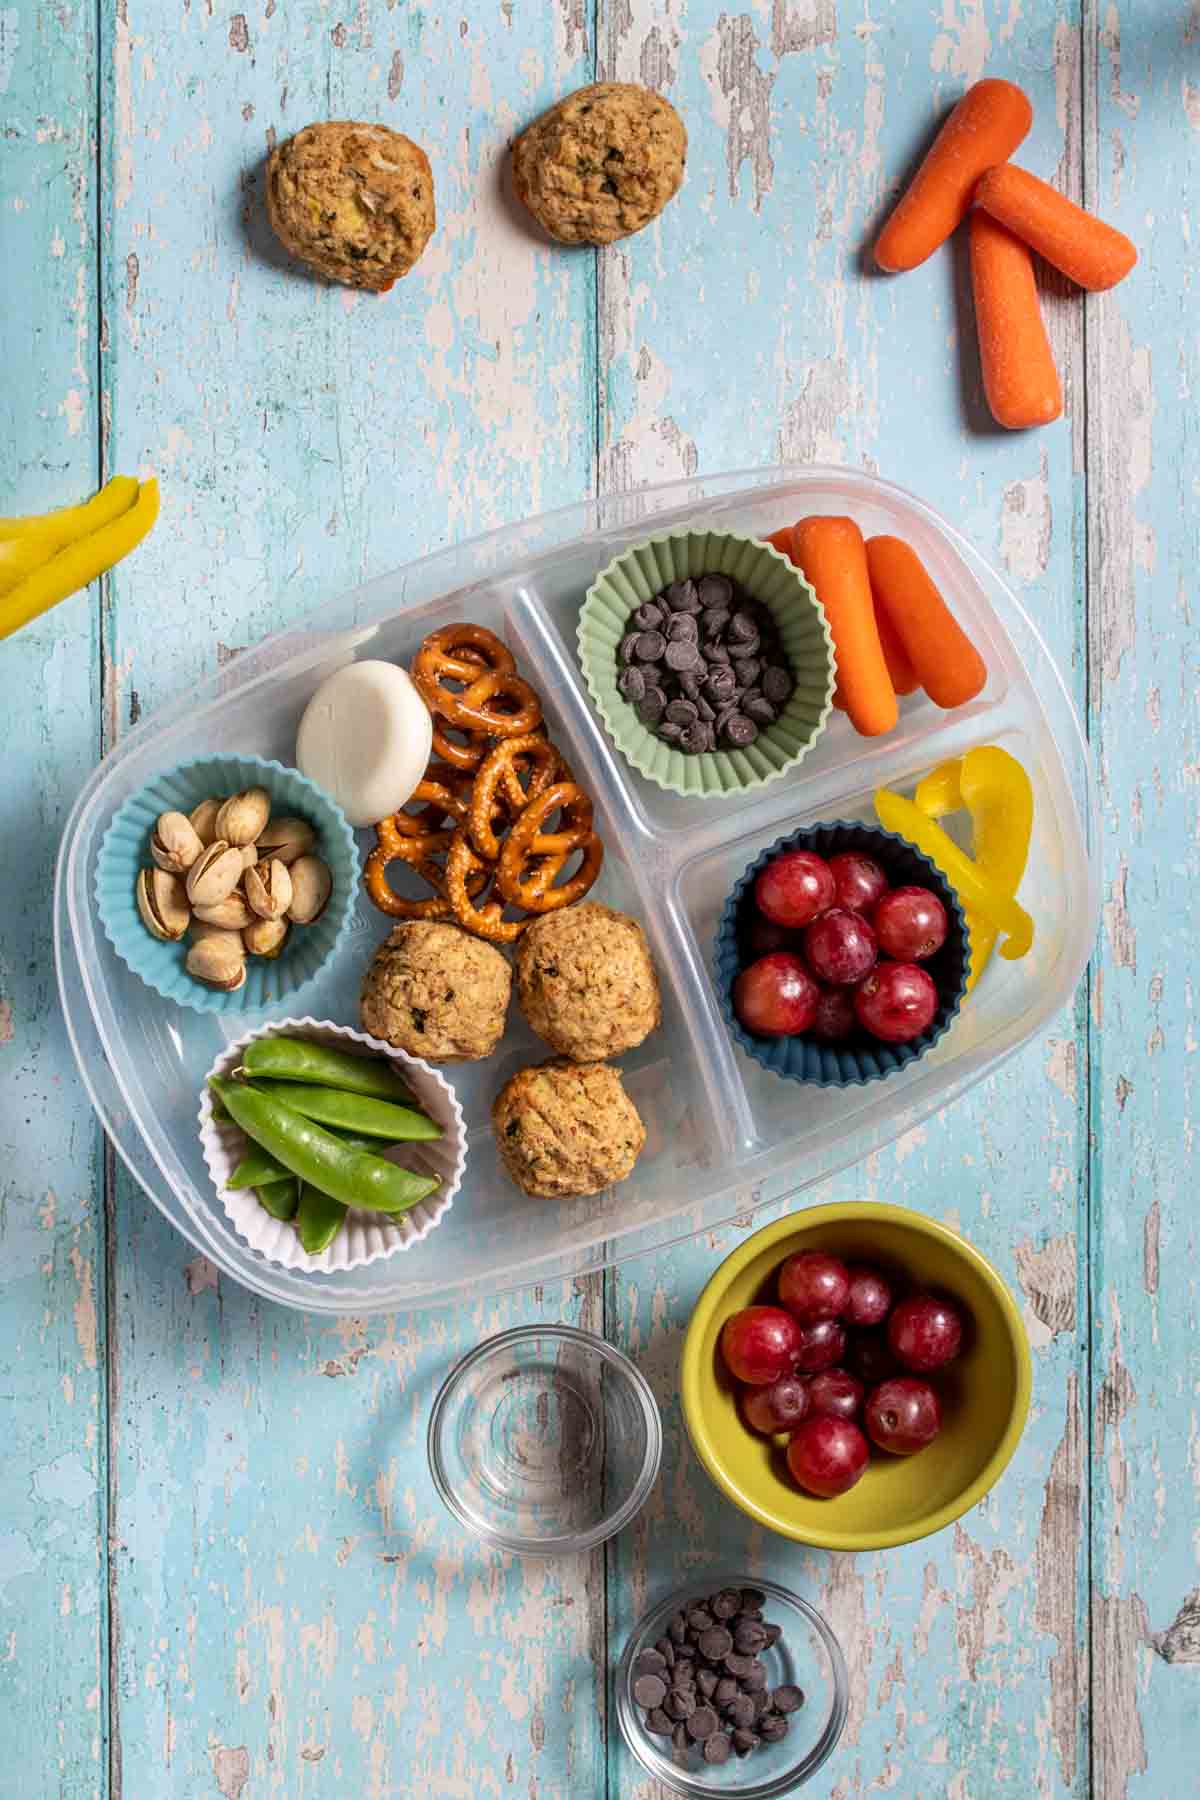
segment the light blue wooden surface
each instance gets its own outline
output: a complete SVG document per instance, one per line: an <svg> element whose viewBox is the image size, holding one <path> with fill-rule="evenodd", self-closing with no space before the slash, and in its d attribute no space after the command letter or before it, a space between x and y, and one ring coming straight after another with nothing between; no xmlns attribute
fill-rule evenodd
<svg viewBox="0 0 1200 1800"><path fill-rule="evenodd" d="M61 504L116 468L158 470L164 518L134 563L2 646L7 754L0 875L0 1339L6 1454L0 1467L0 1652L5 1794L167 1800L395 1796L651 1796L604 1720L606 1664L648 1596L718 1556L785 1576L827 1610L851 1661L852 1709L844 1742L811 1791L845 1800L889 1789L912 1800L1088 1795L1148 1800L1194 1792L1200 1699L1194 1104L1197 730L1196 236L1200 170L1200 24L1179 4L869 6L866 0L776 0L733 14L710 0L590 8L519 0L447 14L370 0L343 14L313 0L236 12L209 0L107 0L93 13L12 0L0 6L1 510ZM104 1155L57 1019L46 921L52 856L64 809L102 748L222 659L331 592L456 537L603 489L783 457L863 463L916 488L1008 572L1046 632L1094 737L1104 803L1104 930L1074 1010L954 1110L831 1185L833 1195L901 1199L961 1225L1024 1294L1037 1365L1031 1423L1011 1469L987 1503L935 1540L877 1557L807 1555L752 1531L711 1489L685 1447L674 1397L676 1355L692 1301L736 1229L569 1287L412 1318L330 1325L259 1304L195 1257ZM423 1431L430 1393L453 1356L489 1330L541 1316L582 1322L634 1351L664 1403L668 1448L659 1489L636 1527L590 1562L525 1566L479 1551L442 1513L424 1466ZM900 282L865 278L858 254L898 178L946 103L983 71L1020 80L1037 114L1022 160L1121 224L1143 251L1136 275L1108 297L1048 296L1069 415L1037 435L996 434L982 415L960 264L950 252ZM262 159L274 135L321 116L380 116L419 138L435 163L440 229L418 271L384 302L311 285L275 255L261 218ZM692 132L688 184L657 227L596 259L533 244L502 194L503 146L517 126L596 70L668 90Z"/></svg>

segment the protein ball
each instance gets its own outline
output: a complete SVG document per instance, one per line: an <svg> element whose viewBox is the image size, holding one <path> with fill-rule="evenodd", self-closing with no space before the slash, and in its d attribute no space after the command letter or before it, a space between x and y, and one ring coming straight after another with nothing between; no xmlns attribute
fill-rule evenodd
<svg viewBox="0 0 1200 1800"><path fill-rule="evenodd" d="M502 1088L491 1111L498 1152L512 1179L531 1197L558 1198L592 1195L629 1176L646 1141L645 1126L624 1089L619 1071L603 1063L580 1064L554 1061L517 1072Z"/></svg>
<svg viewBox="0 0 1200 1800"><path fill-rule="evenodd" d="M493 946L446 922L414 921L398 924L376 953L365 975L360 1004L361 1027L372 1035L433 1063L484 1059L494 1051L504 1031L513 979L506 958Z"/></svg>
<svg viewBox="0 0 1200 1800"><path fill-rule="evenodd" d="M273 150L268 161L266 203L271 227L286 250L322 275L352 287L383 292L412 269L435 229L434 185L428 157L418 144L383 124L331 121L309 125Z"/></svg>
<svg viewBox="0 0 1200 1800"><path fill-rule="evenodd" d="M532 1029L560 1055L581 1063L606 1060L634 1047L659 1025L661 1017L660 993L644 930L636 920L599 903L589 901L535 918L518 943L515 964L518 1002Z"/></svg>
<svg viewBox="0 0 1200 1800"><path fill-rule="evenodd" d="M516 141L511 158L516 197L551 236L566 244L608 244L640 230L661 212L682 183L688 136L677 111L663 96L633 84L597 83L572 93L535 121Z"/></svg>

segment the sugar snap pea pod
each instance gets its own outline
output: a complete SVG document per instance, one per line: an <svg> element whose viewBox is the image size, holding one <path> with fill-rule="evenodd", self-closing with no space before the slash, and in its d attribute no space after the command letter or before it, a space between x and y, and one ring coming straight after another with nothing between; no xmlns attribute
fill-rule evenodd
<svg viewBox="0 0 1200 1800"><path fill-rule="evenodd" d="M260 1204L273 1218L288 1222L296 1216L299 1199L299 1183L293 1175L286 1175L280 1180L257 1184L255 1188L256 1196Z"/></svg>
<svg viewBox="0 0 1200 1800"><path fill-rule="evenodd" d="M436 1177L419 1176L399 1168L376 1155L352 1149L317 1124L248 1084L213 1076L209 1085L223 1099L232 1117L245 1133L300 1179L347 1205L383 1212L405 1211L435 1191L440 1184Z"/></svg>
<svg viewBox="0 0 1200 1800"><path fill-rule="evenodd" d="M255 1079L251 1085L258 1092L321 1124L393 1143L405 1141L427 1141L443 1136L442 1128L419 1111L374 1098L310 1084Z"/></svg>
<svg viewBox="0 0 1200 1800"><path fill-rule="evenodd" d="M237 1165L228 1180L227 1185L230 1189L238 1190L250 1187L255 1188L290 1177L290 1172L276 1159L255 1143Z"/></svg>
<svg viewBox="0 0 1200 1800"><path fill-rule="evenodd" d="M321 1085L399 1103L412 1100L412 1094L390 1065L380 1057L352 1055L327 1045L285 1035L278 1035L254 1040L246 1049L242 1058L242 1066L247 1076L256 1080L262 1078Z"/></svg>
<svg viewBox="0 0 1200 1800"><path fill-rule="evenodd" d="M347 1214L347 1207L308 1183L302 1183L295 1223L302 1246L309 1254L320 1254L332 1243L342 1228Z"/></svg>

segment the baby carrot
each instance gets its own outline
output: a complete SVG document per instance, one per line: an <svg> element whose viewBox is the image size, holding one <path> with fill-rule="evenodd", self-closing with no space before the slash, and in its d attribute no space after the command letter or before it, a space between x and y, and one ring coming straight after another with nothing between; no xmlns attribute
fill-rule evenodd
<svg viewBox="0 0 1200 1800"><path fill-rule="evenodd" d="M987 79L974 84L956 105L877 239L874 254L879 268L892 273L917 267L952 233L968 212L975 185L985 171L1007 160L1029 131L1033 115L1029 100L1020 88L1005 80Z"/></svg>
<svg viewBox="0 0 1200 1800"><path fill-rule="evenodd" d="M831 629L836 655L839 691L850 720L862 736L877 736L892 730L898 719L897 702L882 651L873 608L865 549L861 531L850 518L835 516L809 516L794 527L792 556L822 601Z"/></svg>
<svg viewBox="0 0 1200 1800"><path fill-rule="evenodd" d="M902 640L886 611L882 608L873 589L875 621L885 662L894 691L898 697L906 696L914 692L920 685L911 660ZM868 542L868 564L870 564L869 540Z"/></svg>
<svg viewBox="0 0 1200 1800"><path fill-rule="evenodd" d="M768 535L762 540L790 559L793 531L793 526L786 526Z"/></svg>
<svg viewBox="0 0 1200 1800"><path fill-rule="evenodd" d="M1124 234L1082 209L1048 184L1020 167L1005 165L987 170L975 190L976 203L1081 287L1094 292L1111 288L1128 274L1137 261L1137 249Z"/></svg>
<svg viewBox="0 0 1200 1800"><path fill-rule="evenodd" d="M976 209L969 217L970 262L984 387L990 409L999 424L1012 430L1049 423L1063 412L1061 387L1040 309L1031 255L1027 247L987 213Z"/></svg>
<svg viewBox="0 0 1200 1800"><path fill-rule="evenodd" d="M921 561L909 545L896 537L875 536L866 543L866 556L875 606L896 630L918 680L935 703L948 710L975 697L986 683L987 671L983 659L957 623Z"/></svg>

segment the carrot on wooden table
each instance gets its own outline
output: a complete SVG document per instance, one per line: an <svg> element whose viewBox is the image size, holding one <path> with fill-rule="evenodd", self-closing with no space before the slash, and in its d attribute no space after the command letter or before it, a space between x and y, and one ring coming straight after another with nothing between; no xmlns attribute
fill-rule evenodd
<svg viewBox="0 0 1200 1800"><path fill-rule="evenodd" d="M851 722L862 736L884 735L895 726L898 716L897 702L885 662L876 625L864 543L859 527L849 518L838 516L810 516L799 521L793 530L792 559L806 576L824 607L834 642L840 695Z"/></svg>
<svg viewBox="0 0 1200 1800"><path fill-rule="evenodd" d="M967 214L975 185L986 170L1006 161L1028 133L1033 117L1030 100L1017 85L998 79L985 79L972 86L954 108L877 239L873 253L878 267L889 272L907 271L919 265L949 237Z"/></svg>
<svg viewBox="0 0 1200 1800"><path fill-rule="evenodd" d="M1063 403L1060 383L1041 313L1030 250L989 214L976 208L969 217L970 264L984 387L988 404L998 423L1011 430L1049 423L1061 414Z"/></svg>
<svg viewBox="0 0 1200 1800"><path fill-rule="evenodd" d="M918 680L934 703L948 710L975 697L986 684L987 670L984 661L954 617L915 551L904 540L881 534L869 539L865 548L871 586L877 611L894 627Z"/></svg>
<svg viewBox="0 0 1200 1800"><path fill-rule="evenodd" d="M976 203L1078 285L1090 291L1107 290L1124 278L1137 262L1137 249L1124 234L1078 206L1047 183L1018 166L1006 165L987 170L975 190Z"/></svg>

